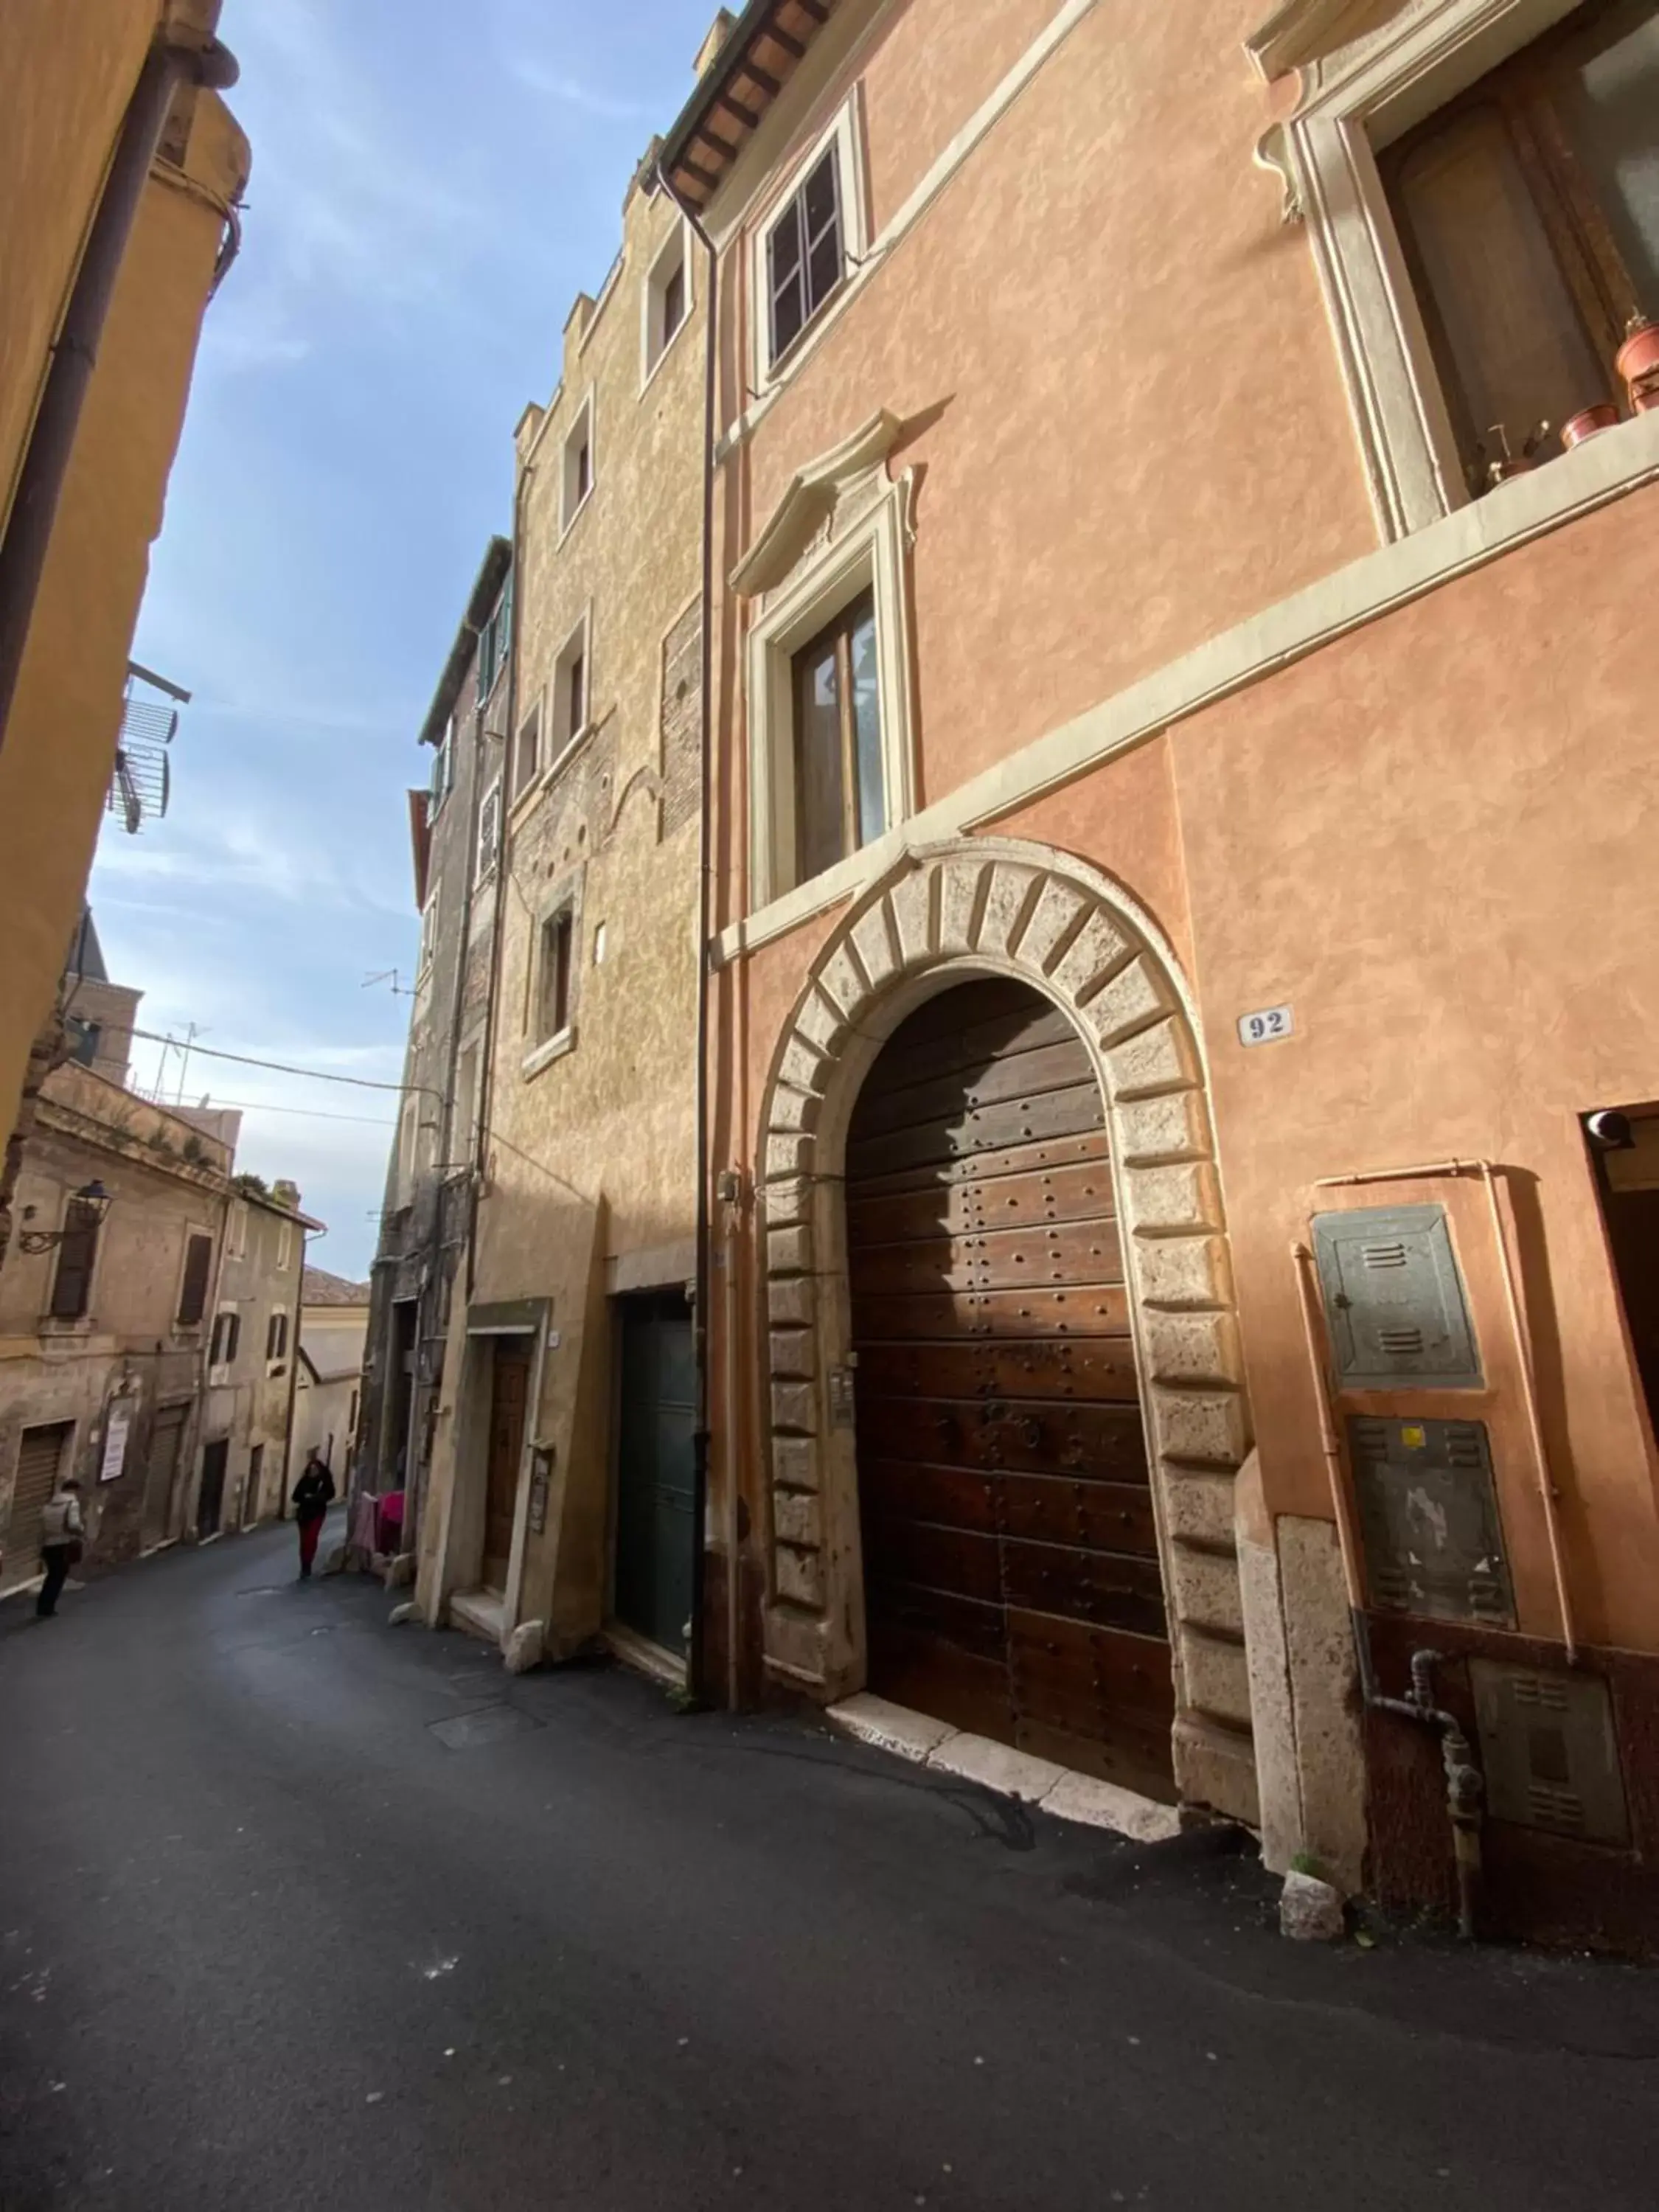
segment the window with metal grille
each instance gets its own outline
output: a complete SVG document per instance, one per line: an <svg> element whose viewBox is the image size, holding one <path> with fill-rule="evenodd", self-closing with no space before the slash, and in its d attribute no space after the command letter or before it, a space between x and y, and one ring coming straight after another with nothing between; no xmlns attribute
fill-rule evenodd
<svg viewBox="0 0 1659 2212"><path fill-rule="evenodd" d="M837 149L832 144L816 164L769 234L767 245L771 365L777 364L833 294L845 274Z"/></svg>
<svg viewBox="0 0 1659 2212"><path fill-rule="evenodd" d="M92 1280L96 1261L100 1217L98 1209L78 1199L70 1199L66 1208L64 1234L59 1245L50 1310L54 1319L79 1319L88 1311Z"/></svg>
<svg viewBox="0 0 1659 2212"><path fill-rule="evenodd" d="M477 849L476 878L480 881L494 870L498 856L501 836L501 787L498 781L486 793L480 807Z"/></svg>
<svg viewBox="0 0 1659 2212"><path fill-rule="evenodd" d="M204 1317L213 1245L210 1236L192 1231L188 1237L177 1316L179 1326L198 1325Z"/></svg>
<svg viewBox="0 0 1659 2212"><path fill-rule="evenodd" d="M866 590L793 657L794 775L798 880L805 881L884 833L885 811L874 592Z"/></svg>
<svg viewBox="0 0 1659 2212"><path fill-rule="evenodd" d="M1495 68L1386 149L1378 162L1469 482L1477 493L1503 478L1510 459L1559 452L1561 427L1591 407L1620 407L1626 394L1613 363L1632 318L1659 314L1659 6L1655 0L1591 0L1556 29Z"/></svg>

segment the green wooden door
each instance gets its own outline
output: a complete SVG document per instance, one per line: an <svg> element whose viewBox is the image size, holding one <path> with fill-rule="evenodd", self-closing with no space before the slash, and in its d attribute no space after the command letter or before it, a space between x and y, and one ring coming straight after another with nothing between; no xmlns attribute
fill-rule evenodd
<svg viewBox="0 0 1659 2212"><path fill-rule="evenodd" d="M694 1589L696 1375L691 1322L683 1295L621 1301L621 1358L614 1614L618 1622L677 1655L686 1650Z"/></svg>

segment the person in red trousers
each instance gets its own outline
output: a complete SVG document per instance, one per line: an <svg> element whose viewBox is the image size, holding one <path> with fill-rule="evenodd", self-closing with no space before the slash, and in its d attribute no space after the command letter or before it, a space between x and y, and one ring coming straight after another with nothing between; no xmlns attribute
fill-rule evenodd
<svg viewBox="0 0 1659 2212"><path fill-rule="evenodd" d="M290 1499L298 1530L300 1554L300 1579L311 1577L316 1549L328 1508L337 1493L331 1473L319 1455L313 1451L293 1490Z"/></svg>

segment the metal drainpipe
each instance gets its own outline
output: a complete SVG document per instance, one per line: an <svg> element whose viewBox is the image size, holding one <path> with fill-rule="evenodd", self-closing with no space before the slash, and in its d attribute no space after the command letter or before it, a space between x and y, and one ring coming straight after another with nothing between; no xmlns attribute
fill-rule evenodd
<svg viewBox="0 0 1659 2212"><path fill-rule="evenodd" d="M1366 1710L1388 1713L1434 1730L1440 1737L1458 1890L1458 1932L1463 1940L1474 1940L1480 1871L1484 1782L1457 1717L1433 1703L1433 1669L1441 1656L1428 1648L1413 1652L1410 1663L1413 1690L1403 1698L1382 1694L1376 1686L1359 1563L1358 1542L1321 1343L1312 1275L1313 1255L1298 1241L1292 1248L1306 1346L1320 1418L1322 1446L1330 1485L1362 1696Z"/></svg>
<svg viewBox="0 0 1659 2212"><path fill-rule="evenodd" d="M215 39L204 46L169 43L165 27L150 49L130 100L52 356L0 549L0 749L3 744L55 521L108 312L153 161L176 92L187 77L210 89L228 89L240 75L235 58Z"/></svg>
<svg viewBox="0 0 1659 2212"><path fill-rule="evenodd" d="M678 195L659 161L657 179L703 247L707 264L702 571L698 982L696 1042L696 1290L694 1335L697 1381L697 1411L695 1433L694 1566L690 1680L701 1692L704 1670L704 1604L709 1449L708 1324L712 1271L708 1133L709 949L712 897L710 821L714 726L713 573L715 487L714 459L717 418L718 325L718 254L697 214ZM736 1645L739 1570L739 1522L735 1452L730 1441L736 1434L735 1406L729 1399L724 1410L728 1439L726 1514L728 1704L736 1709L739 1679ZM726 1247L728 1336L732 1242L728 1234Z"/></svg>

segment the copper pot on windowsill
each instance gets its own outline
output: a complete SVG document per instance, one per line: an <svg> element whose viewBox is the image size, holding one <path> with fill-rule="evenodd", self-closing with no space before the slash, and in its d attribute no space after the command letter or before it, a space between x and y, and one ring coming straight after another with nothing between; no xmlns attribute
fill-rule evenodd
<svg viewBox="0 0 1659 2212"><path fill-rule="evenodd" d="M1618 372L1626 382L1632 407L1638 412L1659 410L1659 324L1646 316L1633 316L1626 328L1626 336L1614 362Z"/></svg>
<svg viewBox="0 0 1659 2212"><path fill-rule="evenodd" d="M1618 407L1611 402L1595 403L1578 411L1563 423L1559 434L1563 447L1571 450L1606 429L1617 427L1621 418Z"/></svg>

